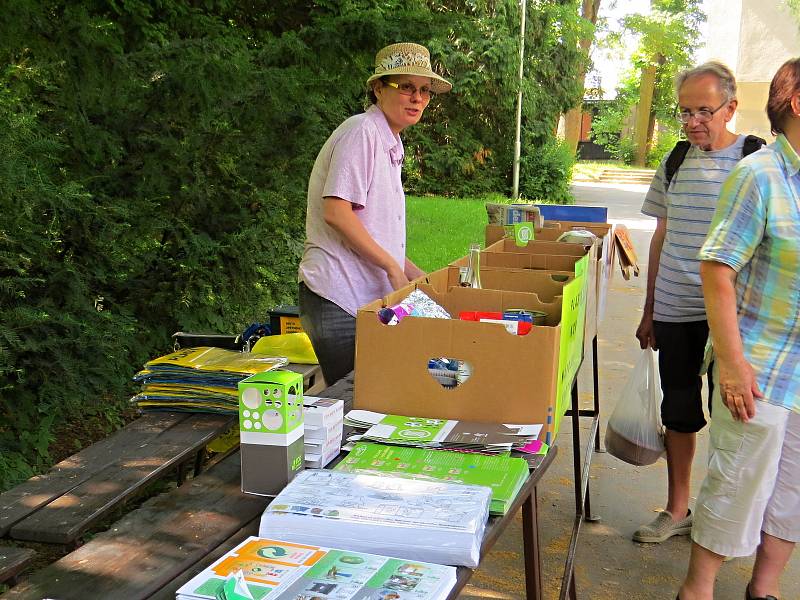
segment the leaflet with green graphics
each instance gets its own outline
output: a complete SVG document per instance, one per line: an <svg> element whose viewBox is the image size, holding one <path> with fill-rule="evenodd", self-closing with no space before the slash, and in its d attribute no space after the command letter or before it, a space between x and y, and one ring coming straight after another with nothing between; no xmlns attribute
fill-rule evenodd
<svg viewBox="0 0 800 600"><path fill-rule="evenodd" d="M456 567L365 553L283 541L266 538L249 537L178 589L175 600L219 600L226 597L252 598L259 600L445 600L456 582Z"/></svg>
<svg viewBox="0 0 800 600"><path fill-rule="evenodd" d="M330 550L323 558L279 594L275 600L289 600L323 598L362 600L426 600L444 597L452 587L454 577L453 568L435 564L397 559L363 553L358 553L339 550Z"/></svg>
<svg viewBox="0 0 800 600"><path fill-rule="evenodd" d="M534 426L498 424L393 415L373 415L381 417L379 421L375 422L358 438L379 443L429 448L470 449L486 452L499 453L520 447L536 437L537 430ZM355 411L351 411L348 415L348 424L353 422L351 416Z"/></svg>
<svg viewBox="0 0 800 600"><path fill-rule="evenodd" d="M529 475L529 468L526 459L504 456L495 456L461 452L396 446L359 442L348 455L334 469L349 472L364 471L416 478L437 479L489 487L493 491L489 511L494 514L505 514Z"/></svg>

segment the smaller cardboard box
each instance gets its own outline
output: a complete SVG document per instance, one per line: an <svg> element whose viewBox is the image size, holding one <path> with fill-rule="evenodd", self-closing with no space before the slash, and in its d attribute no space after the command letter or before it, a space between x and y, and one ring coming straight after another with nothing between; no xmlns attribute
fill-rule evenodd
<svg viewBox="0 0 800 600"><path fill-rule="evenodd" d="M303 375L289 371L269 371L255 374L238 383L239 398L240 450L241 460L241 486L243 492L268 496L276 496L303 467L304 455Z"/></svg>
<svg viewBox="0 0 800 600"><path fill-rule="evenodd" d="M597 311L597 323L601 321L604 316L607 302L607 292L613 275L616 252L616 246L621 243L617 234L619 226L606 223L571 221L544 221L545 227L534 229L534 241L555 241L566 231L573 229L585 229L597 235L600 242L597 251L596 283ZM485 242L487 247L508 236L502 227L488 224L485 231ZM628 274L622 262L622 254L620 254L620 264L624 275ZM515 247L525 246L516 242ZM638 275L638 265L634 268Z"/></svg>
<svg viewBox="0 0 800 600"><path fill-rule="evenodd" d="M480 253L480 264L481 270L485 267L512 269L520 269L539 270L555 272L557 271L574 273L576 264L583 257L579 255L566 256L562 255L538 254L506 252L489 252L485 251ZM463 257L449 264L455 267L463 267L468 266L468 257Z"/></svg>
<svg viewBox="0 0 800 600"><path fill-rule="evenodd" d="M269 312L269 317L270 329L273 335L277 335L291 333L300 333L304 331L301 325L298 306L285 306L279 306Z"/></svg>
<svg viewBox="0 0 800 600"><path fill-rule="evenodd" d="M598 257L599 246L595 244L588 248L582 244L563 242L535 240L523 246L518 246L513 239L504 238L486 247L485 253L543 256L551 257L552 255L565 256L587 256L588 260L585 271L587 288L585 296L585 321L583 345L588 349L597 333L598 274ZM559 262L551 258L545 262L552 267ZM575 261L576 269L583 269L578 267L579 261Z"/></svg>
<svg viewBox="0 0 800 600"><path fill-rule="evenodd" d="M481 267L480 273L482 288L487 289L492 289L521 292L535 293L542 303L552 303L563 294L563 285L575 277L574 271L555 271L486 267ZM427 281L438 291L442 292L459 286L459 267L449 266L428 274Z"/></svg>
<svg viewBox="0 0 800 600"><path fill-rule="evenodd" d="M597 252L597 278L596 282L597 294L597 321L600 322L604 316L607 303L608 289L613 276L616 247L615 243L617 226L606 223L602 223L571 221L552 221L546 223L558 226L559 235L569 230L576 229L585 229L595 234L599 241ZM554 228L542 229L540 239L545 240L552 238L557 239Z"/></svg>

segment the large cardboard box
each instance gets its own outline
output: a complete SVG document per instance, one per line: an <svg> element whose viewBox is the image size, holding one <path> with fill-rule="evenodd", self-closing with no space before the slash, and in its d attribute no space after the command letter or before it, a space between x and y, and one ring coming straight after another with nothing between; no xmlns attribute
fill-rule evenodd
<svg viewBox="0 0 800 600"><path fill-rule="evenodd" d="M357 319L354 407L386 413L500 423L540 423L544 425L541 440L553 442L570 397L570 386L580 364L574 348L582 345L585 304L585 277L588 257L579 257L575 278L559 283L562 293L551 303L543 302L536 293L456 287L443 291L428 283L416 283L359 309ZM422 290L455 317L462 311L501 311L513 308L544 311L549 314L546 325L534 327L526 336L509 334L502 325L469 321L407 317L395 326L383 325L376 316L381 307L398 303L415 288ZM472 369L470 377L455 388L443 388L428 371L428 360L441 357L465 360Z"/></svg>

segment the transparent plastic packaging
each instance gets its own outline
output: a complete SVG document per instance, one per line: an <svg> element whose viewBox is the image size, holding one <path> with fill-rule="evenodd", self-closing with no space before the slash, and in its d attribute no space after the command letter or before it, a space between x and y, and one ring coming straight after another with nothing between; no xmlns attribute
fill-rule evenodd
<svg viewBox="0 0 800 600"><path fill-rule="evenodd" d="M297 543L330 546L348 550L381 554L398 558L458 566L477 567L492 494L491 489L483 486L457 484L444 481L409 480L404 478L356 474L324 470L306 470L295 477L267 508L261 518L259 536L279 536Z"/></svg>

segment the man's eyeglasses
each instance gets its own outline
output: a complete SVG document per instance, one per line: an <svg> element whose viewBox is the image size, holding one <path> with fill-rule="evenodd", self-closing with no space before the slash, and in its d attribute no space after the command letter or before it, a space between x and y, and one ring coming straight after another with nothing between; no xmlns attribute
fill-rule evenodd
<svg viewBox="0 0 800 600"><path fill-rule="evenodd" d="M405 82L399 84L391 81L386 81L385 84L394 88L402 95L413 96L418 91L422 99L428 100L435 96L435 94L429 87L425 86L418 88L411 83Z"/></svg>
<svg viewBox="0 0 800 600"><path fill-rule="evenodd" d="M688 124L693 116L698 123L706 123L712 120L714 114L729 103L731 101L727 100L713 110L702 109L695 112L684 110L679 111L676 115L677 120L683 124Z"/></svg>

